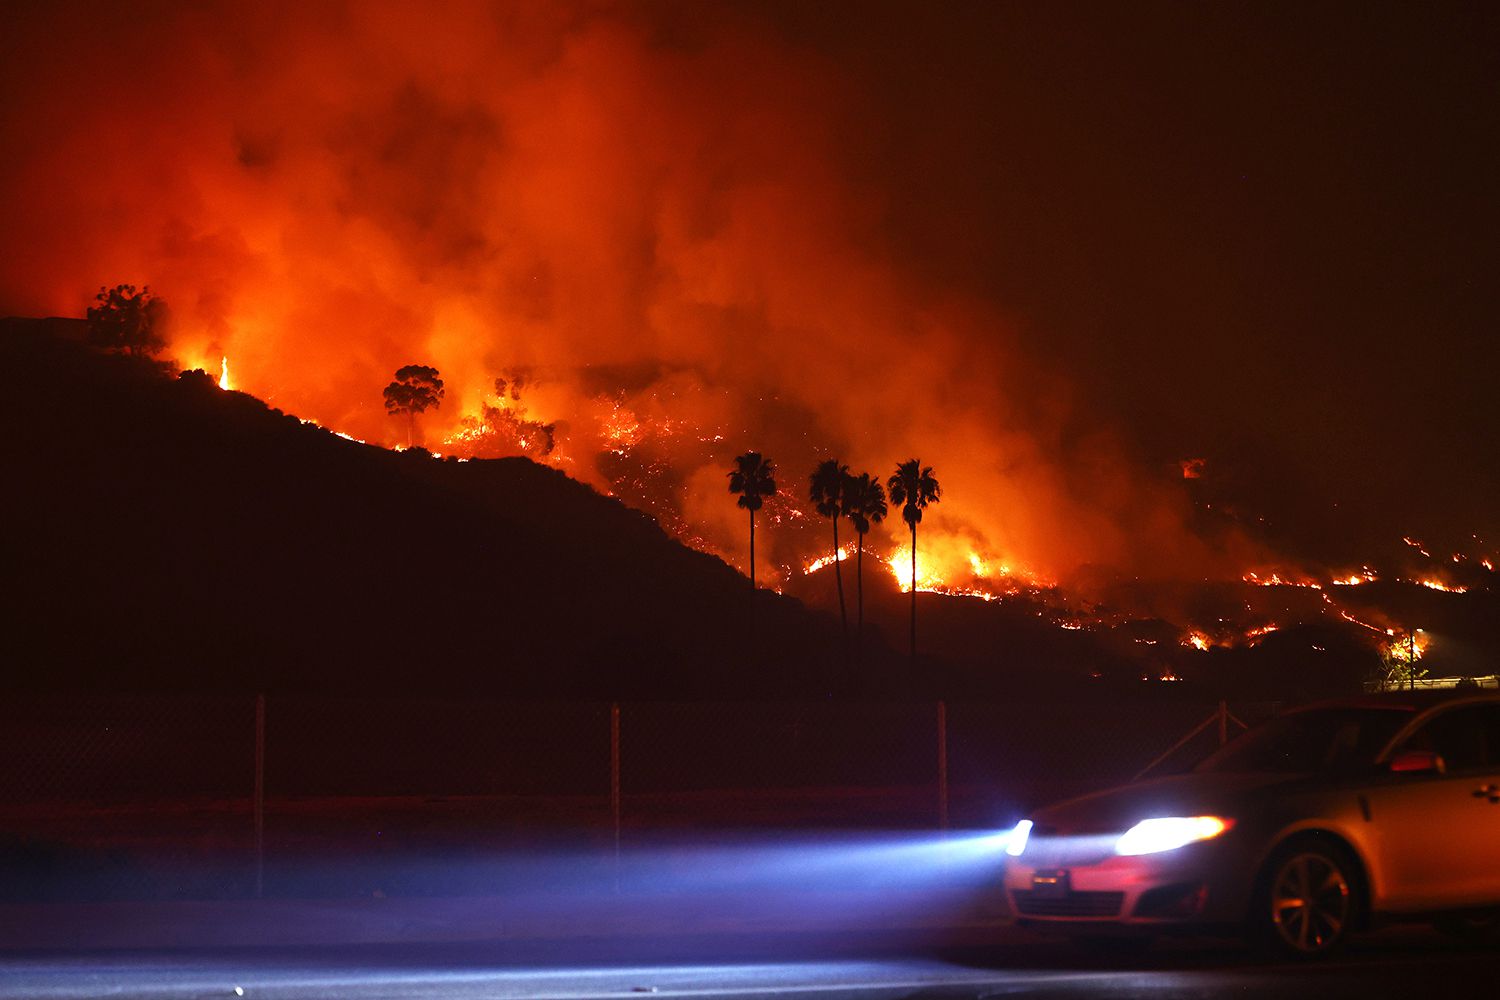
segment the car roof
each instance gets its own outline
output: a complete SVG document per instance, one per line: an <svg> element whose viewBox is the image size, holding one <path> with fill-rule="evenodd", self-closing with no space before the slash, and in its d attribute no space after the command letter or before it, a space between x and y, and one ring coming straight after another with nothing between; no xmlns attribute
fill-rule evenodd
<svg viewBox="0 0 1500 1000"><path fill-rule="evenodd" d="M1335 708L1396 710L1417 713L1445 704L1459 702L1500 703L1500 692L1472 689L1445 688L1410 691L1395 691L1366 694L1347 698L1327 700L1294 707L1289 711L1296 712Z"/></svg>

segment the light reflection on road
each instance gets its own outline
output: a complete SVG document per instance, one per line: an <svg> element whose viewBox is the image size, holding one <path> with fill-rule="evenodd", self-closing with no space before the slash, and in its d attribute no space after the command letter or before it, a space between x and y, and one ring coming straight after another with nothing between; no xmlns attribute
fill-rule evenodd
<svg viewBox="0 0 1500 1000"><path fill-rule="evenodd" d="M989 949L969 947L933 954L779 960L767 955L681 963L623 961L606 942L590 951L579 943L579 961L568 961L573 945L553 941L547 954L508 954L494 945L322 949L287 952L131 953L11 957L3 961L0 999L79 1000L107 995L125 1000L199 1000L212 997L281 1000L357 997L361 1000L478 1000L484 998L551 1000L643 996L698 997L918 997L935 1000L999 996L1132 998L1246 996L1468 997L1500 975L1500 952L1450 944L1423 932L1400 931L1365 940L1337 961L1315 965L1267 963L1238 948L1216 943L1177 945L1127 957L1079 950L1043 941ZM761 944L771 953L796 946L767 940Z"/></svg>

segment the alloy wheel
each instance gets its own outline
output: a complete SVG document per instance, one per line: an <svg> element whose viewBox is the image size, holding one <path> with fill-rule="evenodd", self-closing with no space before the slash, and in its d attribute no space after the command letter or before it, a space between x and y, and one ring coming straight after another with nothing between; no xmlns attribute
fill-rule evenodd
<svg viewBox="0 0 1500 1000"><path fill-rule="evenodd" d="M1316 955L1330 950L1341 941L1348 927L1352 911L1351 890L1348 878L1336 860L1318 851L1303 851L1291 855L1275 870L1270 891L1271 923L1280 941L1286 948L1303 955Z"/></svg>

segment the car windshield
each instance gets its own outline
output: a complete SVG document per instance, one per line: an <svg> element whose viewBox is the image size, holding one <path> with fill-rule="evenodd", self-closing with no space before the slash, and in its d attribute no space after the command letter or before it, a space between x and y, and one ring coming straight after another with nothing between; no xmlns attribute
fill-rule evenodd
<svg viewBox="0 0 1500 1000"><path fill-rule="evenodd" d="M1368 765L1400 728L1414 716L1405 708L1358 708L1344 707L1311 710L1283 715L1249 731L1229 743L1199 764L1195 770L1202 772L1313 774L1346 771Z"/></svg>

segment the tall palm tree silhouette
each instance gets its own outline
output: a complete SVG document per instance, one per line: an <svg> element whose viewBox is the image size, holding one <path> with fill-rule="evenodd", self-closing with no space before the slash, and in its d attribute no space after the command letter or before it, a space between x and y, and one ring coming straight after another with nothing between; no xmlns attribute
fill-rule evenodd
<svg viewBox="0 0 1500 1000"><path fill-rule="evenodd" d="M916 660L916 548L917 526L921 521L925 507L940 501L941 489L931 467L923 467L917 458L898 464L895 474L889 478L887 485L892 503L902 505L902 517L911 530L911 598L910 653L913 666Z"/></svg>
<svg viewBox="0 0 1500 1000"><path fill-rule="evenodd" d="M867 472L857 477L846 477L843 494L844 510L857 533L857 603L856 658L862 654L863 603L862 594L862 564L863 538L873 524L883 521L888 511L885 490L878 479Z"/></svg>
<svg viewBox="0 0 1500 1000"><path fill-rule="evenodd" d="M839 463L836 459L828 459L819 464L810 475L810 498L819 514L831 518L833 525L834 563L846 659L847 655L847 617L839 554L838 521L846 512L844 508L844 487L849 478L848 467Z"/></svg>
<svg viewBox="0 0 1500 1000"><path fill-rule="evenodd" d="M728 473L730 493L739 494L737 505L750 513L750 578L753 590L755 587L755 511L761 507L765 497L772 496L778 491L773 476L774 471L772 463L758 452L750 451L735 458L736 467Z"/></svg>

